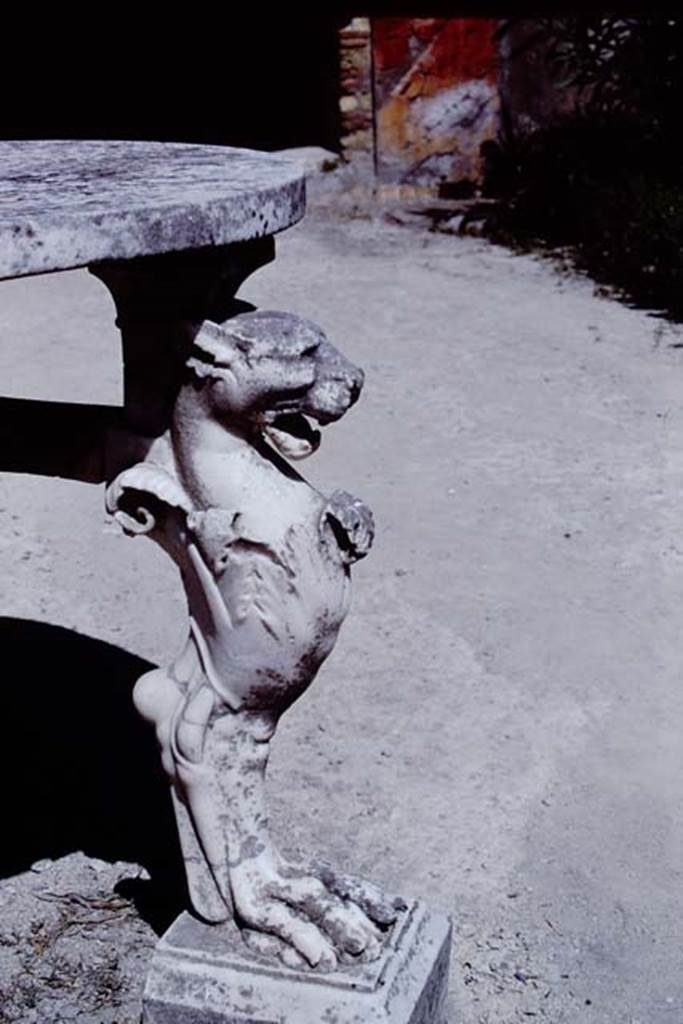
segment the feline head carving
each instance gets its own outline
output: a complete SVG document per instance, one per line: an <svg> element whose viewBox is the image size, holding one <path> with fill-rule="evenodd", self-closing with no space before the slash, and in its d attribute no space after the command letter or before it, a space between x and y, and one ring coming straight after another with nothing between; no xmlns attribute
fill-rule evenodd
<svg viewBox="0 0 683 1024"><path fill-rule="evenodd" d="M303 458L315 451L321 436L309 421L324 425L338 420L358 398L363 384L363 373L337 350L314 323L291 314L267 311L238 314L221 326L205 320L194 340L194 350L187 363L197 379L206 382L212 415L231 424L242 422L247 429L259 431L287 458Z"/></svg>

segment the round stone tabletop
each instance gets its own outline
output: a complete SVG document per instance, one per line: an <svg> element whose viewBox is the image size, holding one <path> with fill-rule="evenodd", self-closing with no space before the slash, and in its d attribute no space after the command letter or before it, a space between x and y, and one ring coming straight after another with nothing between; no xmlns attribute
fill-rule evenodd
<svg viewBox="0 0 683 1024"><path fill-rule="evenodd" d="M176 143L84 141L0 141L0 279L78 267L105 259L117 259L228 244L275 233L298 221L304 211L304 179L299 166L273 154L233 148Z"/></svg>

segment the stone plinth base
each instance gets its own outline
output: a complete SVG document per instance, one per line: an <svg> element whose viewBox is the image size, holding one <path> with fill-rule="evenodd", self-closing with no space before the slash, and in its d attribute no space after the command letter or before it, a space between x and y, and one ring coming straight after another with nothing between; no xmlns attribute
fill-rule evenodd
<svg viewBox="0 0 683 1024"><path fill-rule="evenodd" d="M332 973L296 970L260 958L244 945L234 925L208 926L184 912L157 944L145 988L143 1006L143 1024L445 1024L445 1004L451 936L450 922L445 916L429 911L423 904L415 903L402 914L389 935L382 956L372 964L345 966Z"/></svg>

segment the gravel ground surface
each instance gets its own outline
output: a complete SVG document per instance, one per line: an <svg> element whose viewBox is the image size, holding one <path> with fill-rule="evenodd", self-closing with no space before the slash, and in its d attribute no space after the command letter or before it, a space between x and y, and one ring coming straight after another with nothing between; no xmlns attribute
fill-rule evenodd
<svg viewBox="0 0 683 1024"><path fill-rule="evenodd" d="M363 399L344 421L326 430L321 450L303 469L321 488L354 490L374 507L378 524L377 548L356 570L353 612L317 682L285 719L274 744L270 788L275 831L286 849L316 850L407 895L417 895L453 914L452 1020L461 1024L679 1024L683 1017L683 699L680 679L683 581L680 496L683 461L683 330L594 294L591 283L487 243L368 220L344 221L314 214L279 240L279 258L245 284L242 295L260 306L290 310L313 318L368 375ZM2 577L4 824L0 863L0 1022L122 1024L137 1021L143 973L156 936L178 908L177 865L169 807L150 738L129 708L130 687L148 662L163 662L184 635L183 597L173 568L151 542L126 540L104 516L101 488L75 482L6 475L0 480L0 561ZM111 303L101 284L82 271L2 284L0 370L5 395L116 404L120 396L118 344Z"/></svg>

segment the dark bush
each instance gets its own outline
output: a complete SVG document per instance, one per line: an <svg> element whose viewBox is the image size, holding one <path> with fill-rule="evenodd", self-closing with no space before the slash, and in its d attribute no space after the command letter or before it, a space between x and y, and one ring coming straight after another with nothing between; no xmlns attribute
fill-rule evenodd
<svg viewBox="0 0 683 1024"><path fill-rule="evenodd" d="M502 200L487 226L492 237L515 245L570 248L577 265L603 283L615 286L635 301L683 318L683 159L679 151L680 98L683 94L683 19L630 20L627 30L623 19L576 19L553 19L556 34L547 46L546 59L553 62L559 77L556 87L577 89L573 110L546 127L526 135L505 137L498 151L487 153L490 187ZM621 25L610 34L607 26L591 51L589 21Z"/></svg>

